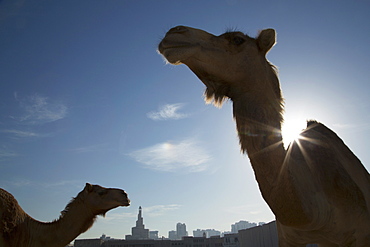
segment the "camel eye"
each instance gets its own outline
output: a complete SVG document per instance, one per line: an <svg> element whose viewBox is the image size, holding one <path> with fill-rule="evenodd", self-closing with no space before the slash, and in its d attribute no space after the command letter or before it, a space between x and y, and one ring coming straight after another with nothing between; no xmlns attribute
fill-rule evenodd
<svg viewBox="0 0 370 247"><path fill-rule="evenodd" d="M234 37L232 40L233 44L238 45L240 45L246 41L241 37Z"/></svg>

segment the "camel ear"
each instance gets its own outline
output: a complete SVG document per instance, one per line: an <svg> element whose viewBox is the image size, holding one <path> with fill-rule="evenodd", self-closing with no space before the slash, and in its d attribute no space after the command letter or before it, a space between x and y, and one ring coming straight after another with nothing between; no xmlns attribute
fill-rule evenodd
<svg viewBox="0 0 370 247"><path fill-rule="evenodd" d="M276 42L276 33L274 29L265 29L260 32L257 38L257 44L260 50L265 54L273 47Z"/></svg>
<svg viewBox="0 0 370 247"><path fill-rule="evenodd" d="M91 192L93 190L93 186L91 184L87 183L86 184L84 190L87 192Z"/></svg>

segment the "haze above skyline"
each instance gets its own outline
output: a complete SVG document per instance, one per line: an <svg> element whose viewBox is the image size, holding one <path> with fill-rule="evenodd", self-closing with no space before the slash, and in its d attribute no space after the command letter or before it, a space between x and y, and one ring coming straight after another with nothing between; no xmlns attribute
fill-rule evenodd
<svg viewBox="0 0 370 247"><path fill-rule="evenodd" d="M0 4L0 187L12 193L26 212L36 220L51 221L57 218L68 202L82 190L86 182L124 189L131 199L131 207L111 210L105 218L99 217L94 226L78 238L97 238L104 233L114 238L124 238L134 225L138 207L142 206L146 229L159 231L159 236L165 236L180 222L186 223L187 229L216 229L220 231L230 231L230 225L241 220L255 222L275 220L273 215L261 196L248 158L240 153L230 101L219 109L203 103L204 84L184 65L176 66L168 65L155 49L169 28L179 25L191 26L218 35L229 29L237 29L253 37L263 28L274 28L277 32L277 43L266 57L279 68L279 77L285 100L285 124L291 128L303 129L307 119L316 119L335 131L369 170L370 156L368 150L370 135L369 67L370 19L370 3L366 1L257 1L220 0L212 1L46 1L2 0Z"/></svg>

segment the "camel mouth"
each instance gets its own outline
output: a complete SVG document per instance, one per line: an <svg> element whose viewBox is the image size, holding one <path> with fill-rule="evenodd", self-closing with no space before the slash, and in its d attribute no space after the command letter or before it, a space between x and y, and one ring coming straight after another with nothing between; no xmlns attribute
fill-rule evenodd
<svg viewBox="0 0 370 247"><path fill-rule="evenodd" d="M176 49L189 47L192 45L184 43L183 44L179 44L165 45L164 45L159 48L163 50L172 49Z"/></svg>
<svg viewBox="0 0 370 247"><path fill-rule="evenodd" d="M164 42L162 41L159 46L158 48L158 52L164 57L167 62L174 65L178 65L182 63L183 63L183 61L187 59L192 52L191 52L196 45L188 43L180 42Z"/></svg>
<svg viewBox="0 0 370 247"><path fill-rule="evenodd" d="M125 207L130 206L130 202L131 203L129 199L126 200L128 201L124 201L121 206L127 206Z"/></svg>
<svg viewBox="0 0 370 247"><path fill-rule="evenodd" d="M193 46L192 44L184 42L171 42L164 40L162 40L158 47L158 50L160 54L164 55L164 53L170 51L168 50L179 49L188 48Z"/></svg>

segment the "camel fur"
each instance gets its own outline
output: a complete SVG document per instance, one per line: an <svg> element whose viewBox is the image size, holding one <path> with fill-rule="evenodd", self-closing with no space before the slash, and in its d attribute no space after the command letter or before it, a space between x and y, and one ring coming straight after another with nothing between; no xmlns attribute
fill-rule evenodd
<svg viewBox="0 0 370 247"><path fill-rule="evenodd" d="M85 187L65 208L58 219L52 222L46 223L38 221L29 216L19 205L16 199L8 192L0 188L0 246L3 247L64 247L79 235L89 229L93 224L98 215L103 215L110 210L120 206L129 206L130 202L125 191L120 189L106 188L96 185L92 185L87 182Z"/></svg>
<svg viewBox="0 0 370 247"><path fill-rule="evenodd" d="M183 26L178 26L169 30L159 45L158 49L168 62L175 65L186 64L206 86L205 96L207 103L212 102L217 106L221 106L224 100L229 99L233 102L233 112L242 152L248 155L262 195L276 217L280 247L302 247L315 242L321 247L326 246L370 247L370 177L368 172L358 159L335 133L322 124L315 121L309 121L305 130L301 133L300 138L292 143L286 150L282 143L281 129L284 105L276 68L267 61L266 54L275 45L276 35L275 29L266 29L261 31L255 39L240 32L229 32L216 36L202 30Z"/></svg>

